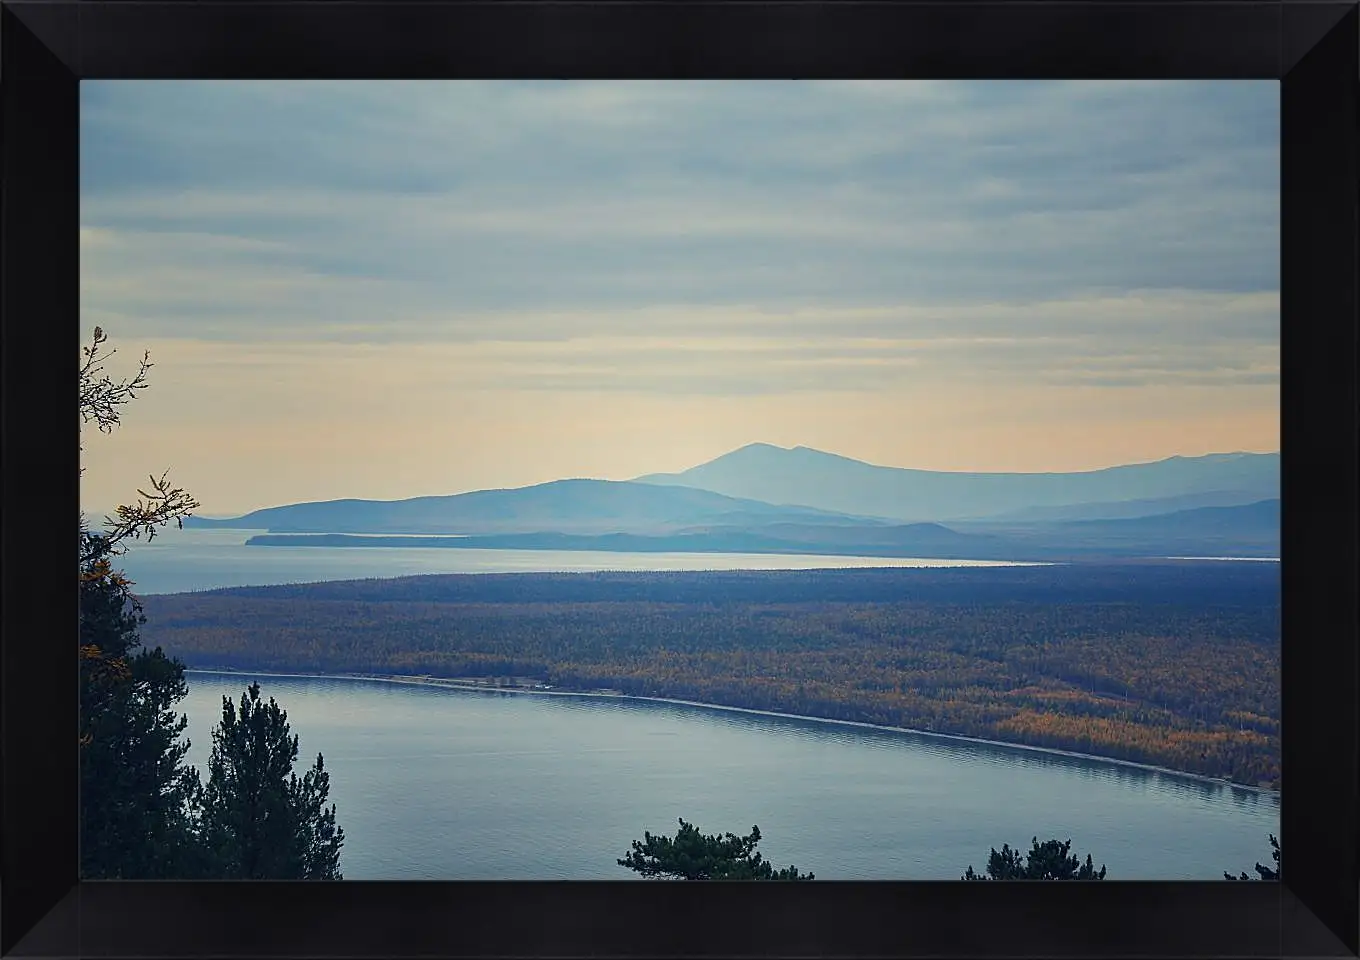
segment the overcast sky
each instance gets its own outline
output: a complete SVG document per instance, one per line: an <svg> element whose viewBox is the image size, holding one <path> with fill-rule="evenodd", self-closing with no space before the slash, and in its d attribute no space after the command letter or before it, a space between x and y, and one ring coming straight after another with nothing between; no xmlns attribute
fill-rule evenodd
<svg viewBox="0 0 1360 960"><path fill-rule="evenodd" d="M87 436L83 503L101 511L127 499L149 471L168 469L214 516L299 500L440 494L582 476L616 479L689 467L750 442L805 445L881 464L948 470L1070 470L1212 452L1279 449L1279 107L1277 82L326 82L82 81L82 330L102 325L120 350L109 370L126 376L144 348L152 352L151 384L113 436Z"/></svg>

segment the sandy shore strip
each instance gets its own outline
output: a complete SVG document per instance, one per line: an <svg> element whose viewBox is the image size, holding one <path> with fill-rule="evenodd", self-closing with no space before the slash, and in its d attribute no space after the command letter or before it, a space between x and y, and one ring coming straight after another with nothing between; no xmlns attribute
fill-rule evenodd
<svg viewBox="0 0 1360 960"><path fill-rule="evenodd" d="M1142 770L1185 780L1246 791L1262 795L1280 797L1278 789L1240 783L1223 778L1210 777L1153 765L1060 749L909 728L763 710L671 698L640 696L599 690L581 691L488 686L469 679L378 674L338 673L289 673L273 671L250 671L228 668L186 668L185 674L237 675L248 677L265 677L352 680L426 686L470 692L587 698L603 698L662 703L818 723L916 735L924 737L1060 756Z"/></svg>

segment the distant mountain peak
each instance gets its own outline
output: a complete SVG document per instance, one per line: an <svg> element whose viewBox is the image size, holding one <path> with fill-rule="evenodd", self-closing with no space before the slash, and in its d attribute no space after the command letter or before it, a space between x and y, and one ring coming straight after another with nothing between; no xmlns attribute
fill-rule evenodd
<svg viewBox="0 0 1360 960"><path fill-rule="evenodd" d="M804 445L798 445L791 447L784 447L765 442L753 442L732 450L701 465L734 459L739 459L748 454L778 455L786 458L793 455L808 459L818 458L868 466L875 466L866 462L842 455L825 451Z"/></svg>
<svg viewBox="0 0 1360 960"><path fill-rule="evenodd" d="M678 473L652 474L635 478L640 483L689 487L774 504L817 508L841 513L913 521L935 521L985 517L1013 511L1087 504L1186 498L1230 491L1242 500L1279 496L1279 453L1259 454L1241 452L1169 457L1164 460L1085 470L1022 473L926 470L881 465L801 445L785 448L757 441Z"/></svg>
<svg viewBox="0 0 1360 960"><path fill-rule="evenodd" d="M805 458L815 458L883 469L880 465L874 464L867 461L806 446L801 445L791 448L789 452L802 454ZM899 468L886 468L890 469L901 469Z"/></svg>

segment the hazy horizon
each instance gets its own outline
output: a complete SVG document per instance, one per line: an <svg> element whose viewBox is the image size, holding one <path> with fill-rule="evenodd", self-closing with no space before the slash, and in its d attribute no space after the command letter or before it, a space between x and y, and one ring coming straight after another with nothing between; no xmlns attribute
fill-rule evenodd
<svg viewBox="0 0 1360 960"><path fill-rule="evenodd" d="M1190 455L1279 451L1279 94L1276 82L385 82L85 81L81 86L82 337L100 324L118 349L108 372L126 377L145 348L152 356L151 384L112 436L86 436L81 501L101 513L163 469L201 501L203 515L234 515L286 503L347 498L392 500L584 477L615 480L682 471L752 443L811 448L885 466L964 472L1074 472Z"/></svg>
<svg viewBox="0 0 1360 960"><path fill-rule="evenodd" d="M552 482L576 480L601 480L609 482L627 482L663 471L650 471L645 473L623 478L613 478L574 476L553 478L547 481L492 487L481 487L464 490L448 490L438 493L427 493L396 497L371 497L361 495L325 498L329 500L343 500L396 501L427 496L445 496L485 490L510 489L521 489ZM1214 451L1204 454L1175 454L1152 461L1138 461L1126 464L1109 464L1086 471L1069 471L1074 473L1083 472L1097 472L1115 467L1159 462L1170 459L1182 458L1189 459L1209 456L1264 455L1279 455L1279 450L1248 451L1237 450L1233 451ZM198 511L196 515L206 517L233 517L247 514L255 510L288 504L280 503L264 503L234 510ZM784 448L757 440L724 453L732 453L747 447L770 446L789 451L797 449L815 449L802 444ZM86 506L82 508L88 513L94 514L111 513L114 507L110 506L97 508ZM996 471L1000 473L1033 474L1068 471ZM974 473L988 473L994 471L939 471L965 474ZM900 464L871 464L875 466L896 467L905 467ZM817 452L845 457L832 450L822 450Z"/></svg>

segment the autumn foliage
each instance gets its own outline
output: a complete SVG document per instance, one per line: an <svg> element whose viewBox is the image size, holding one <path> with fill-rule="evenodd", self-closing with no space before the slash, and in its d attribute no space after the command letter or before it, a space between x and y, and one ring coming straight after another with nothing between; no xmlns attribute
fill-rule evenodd
<svg viewBox="0 0 1360 960"><path fill-rule="evenodd" d="M1143 567L803 572L432 577L231 590L148 598L148 636L193 666L259 670L479 677L529 677L567 689L610 688L629 693L937 731L1089 753L1249 783L1278 783L1280 768L1280 627L1278 571L1169 564Z"/></svg>

